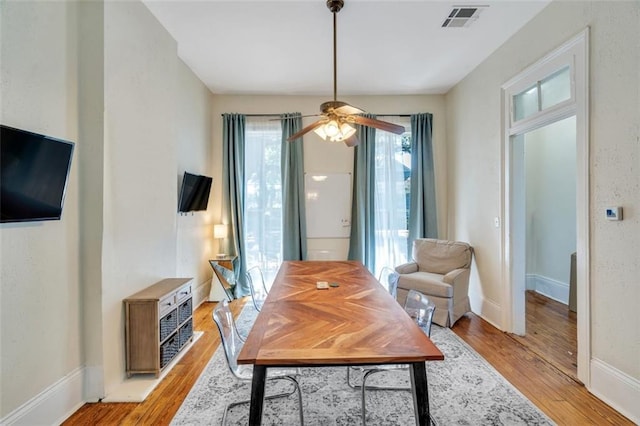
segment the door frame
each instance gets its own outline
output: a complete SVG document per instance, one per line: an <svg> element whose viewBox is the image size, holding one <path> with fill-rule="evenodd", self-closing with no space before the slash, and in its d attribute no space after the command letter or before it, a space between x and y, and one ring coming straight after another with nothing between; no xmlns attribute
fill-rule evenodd
<svg viewBox="0 0 640 426"><path fill-rule="evenodd" d="M501 148L502 165L501 176L501 213L504 225L501 231L502 298L503 302L502 321L504 331L520 334L525 333L524 300L524 276L518 277L524 270L525 254L522 240L524 220L519 211L520 206L514 189L519 186L518 175L514 174L515 167L521 164L521 150L512 143L512 137L526 133L571 116L576 115L576 249L577 341L578 345L577 362L577 376L588 388L590 380L589 363L591 356L590 323L590 246L589 160L589 27L551 52L507 82L502 86L503 112L503 140ZM525 90L565 66L570 66L571 84L571 98L554 106L517 121L513 119L513 96Z"/></svg>

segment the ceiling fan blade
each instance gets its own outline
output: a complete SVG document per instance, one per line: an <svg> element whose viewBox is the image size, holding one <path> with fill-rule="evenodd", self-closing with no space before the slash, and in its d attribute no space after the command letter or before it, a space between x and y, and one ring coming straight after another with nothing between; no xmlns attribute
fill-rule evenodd
<svg viewBox="0 0 640 426"><path fill-rule="evenodd" d="M317 121L303 128L303 129L292 135L286 140L290 142L291 142L299 138L305 134L319 127L325 123L325 119L321 119Z"/></svg>
<svg viewBox="0 0 640 426"><path fill-rule="evenodd" d="M352 136L344 141L345 145L349 147L354 147L358 145L359 145L360 141L358 137L355 135Z"/></svg>
<svg viewBox="0 0 640 426"><path fill-rule="evenodd" d="M400 135L405 132L405 127L384 121L355 115L350 118L355 122L355 123L379 129Z"/></svg>

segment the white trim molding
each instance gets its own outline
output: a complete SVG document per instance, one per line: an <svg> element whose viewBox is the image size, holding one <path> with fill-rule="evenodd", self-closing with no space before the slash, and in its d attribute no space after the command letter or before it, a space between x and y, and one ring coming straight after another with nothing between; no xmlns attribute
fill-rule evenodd
<svg viewBox="0 0 640 426"><path fill-rule="evenodd" d="M589 391L636 424L640 424L640 395L640 381L618 370L599 359L593 358L591 361L591 384Z"/></svg>
<svg viewBox="0 0 640 426"><path fill-rule="evenodd" d="M23 425L47 425L60 424L67 418L81 407L85 402L83 398L83 380L85 373L84 368L78 368L65 376L44 390L36 396L12 412L4 418L0 420L0 424Z"/></svg>
<svg viewBox="0 0 640 426"><path fill-rule="evenodd" d="M540 275L536 274L526 274L527 288L547 297L566 305L568 305L570 288L568 283L563 282Z"/></svg>
<svg viewBox="0 0 640 426"><path fill-rule="evenodd" d="M492 325L502 331L505 331L501 326L502 309L500 305L493 301L484 297L482 297L481 305L478 312L474 311L473 312Z"/></svg>
<svg viewBox="0 0 640 426"><path fill-rule="evenodd" d="M500 178L501 194L501 212L503 219L500 250L502 267L502 312L501 323L505 331L524 335L525 328L524 309L524 293L525 283L523 233L524 220L519 212L523 199L516 189L521 183L514 171L521 170L519 162L523 154L522 143L517 143L521 135L570 116L576 115L576 279L578 345L577 362L578 377L588 388L590 381L591 342L590 281L590 258L589 139L589 27L502 85L503 103L503 142L501 147L502 169ZM527 119L513 122L512 106L513 98L522 87L529 87L542 77L566 66L570 66L571 80L571 99L547 110L543 110Z"/></svg>

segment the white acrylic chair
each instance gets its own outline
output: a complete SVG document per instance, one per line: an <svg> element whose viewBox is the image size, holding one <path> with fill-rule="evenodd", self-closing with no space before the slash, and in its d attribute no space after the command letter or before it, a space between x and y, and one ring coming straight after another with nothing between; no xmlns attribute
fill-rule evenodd
<svg viewBox="0 0 640 426"><path fill-rule="evenodd" d="M250 289L253 304L258 313L261 309L267 296L268 291L264 280L264 276L259 266L255 266L248 269L246 273L247 282L248 282Z"/></svg>
<svg viewBox="0 0 640 426"><path fill-rule="evenodd" d="M218 328L228 365L229 369L236 378L251 383L253 375L253 365L241 365L237 363L237 358L244 344L244 340L239 334L232 314L227 301L220 301L213 312L213 319ZM302 397L297 377L300 372L296 369L283 369L269 368L267 371L267 381L276 380L283 380L290 381L294 386L291 392L282 393L274 395L265 396L265 400L283 397L287 397L293 394L297 391L300 410L300 425L304 424ZM227 405L223 414L222 425L226 425L226 420L229 410L238 405L251 403L249 399L243 401L235 402Z"/></svg>
<svg viewBox="0 0 640 426"><path fill-rule="evenodd" d="M419 327L429 336L430 336L435 304L428 299L425 295L415 290L410 290L407 295L404 307L405 311L411 316ZM365 384L371 375L381 372L395 370L409 370L409 366L404 364L391 364L387 365L355 367L362 371L362 385L357 385L349 384L352 388L361 389L362 413L363 425L366 425L366 390L406 390L411 391L411 388L404 388L384 386L374 386ZM431 423L435 425L435 421L431 418Z"/></svg>
<svg viewBox="0 0 640 426"><path fill-rule="evenodd" d="M382 269L379 275L378 280L387 290L393 297L395 299L396 297L399 275L395 270L386 266L382 268Z"/></svg>

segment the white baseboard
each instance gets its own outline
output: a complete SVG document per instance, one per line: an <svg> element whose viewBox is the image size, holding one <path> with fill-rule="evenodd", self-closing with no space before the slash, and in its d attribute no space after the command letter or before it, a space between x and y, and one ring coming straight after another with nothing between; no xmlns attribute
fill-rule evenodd
<svg viewBox="0 0 640 426"><path fill-rule="evenodd" d="M105 388L104 383L104 370L102 366L84 367L84 390L85 388L84 399L87 402L99 402L104 396L104 392Z"/></svg>
<svg viewBox="0 0 640 426"><path fill-rule="evenodd" d="M589 391L636 424L640 424L640 395L640 381L618 370L604 362L594 358L590 364L591 369L590 373L591 377Z"/></svg>
<svg viewBox="0 0 640 426"><path fill-rule="evenodd" d="M103 390L102 368L94 367L80 367L47 388L39 394L0 420L0 425L22 425L26 426L41 425L59 425L87 402L97 402L101 397ZM189 343L163 371L159 378L135 377L130 378L115 392L102 399L103 402L141 402L160 382L173 367L189 350L194 343L204 334L200 331L195 331L193 341Z"/></svg>
<svg viewBox="0 0 640 426"><path fill-rule="evenodd" d="M568 304L569 298L569 284L537 274L526 274L526 285L527 289L533 289L538 293L564 304Z"/></svg>
<svg viewBox="0 0 640 426"><path fill-rule="evenodd" d="M12 412L4 418L0 419L0 424L5 425L56 425L60 424L84 404L83 393L83 378L85 373L82 367L73 371Z"/></svg>
<svg viewBox="0 0 640 426"><path fill-rule="evenodd" d="M485 298L482 298L481 306L479 312L474 312L486 321L492 325L500 330L504 330L504 327L501 326L502 322L502 310L500 306L495 302Z"/></svg>
<svg viewBox="0 0 640 426"><path fill-rule="evenodd" d="M196 287L193 291L193 311L204 302L208 300L211 280L205 281L207 282L202 283Z"/></svg>
<svg viewBox="0 0 640 426"><path fill-rule="evenodd" d="M143 402L147 397L157 386L178 362L190 349L195 343L205 333L200 331L193 332L193 341L187 344L165 368L160 374L158 378L150 374L134 375L130 378L128 378L111 390L108 393L101 401L106 403L121 402Z"/></svg>

